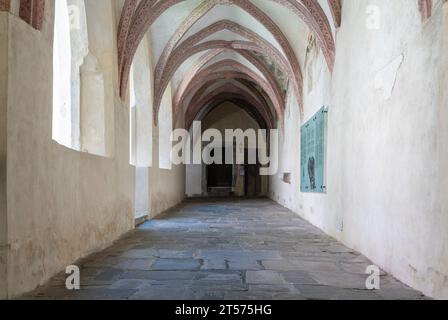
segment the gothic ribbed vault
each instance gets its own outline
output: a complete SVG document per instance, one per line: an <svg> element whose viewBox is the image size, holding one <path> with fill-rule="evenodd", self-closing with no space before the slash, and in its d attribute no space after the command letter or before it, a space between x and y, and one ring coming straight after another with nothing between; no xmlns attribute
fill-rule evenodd
<svg viewBox="0 0 448 320"><path fill-rule="evenodd" d="M341 1L293 0L221 0L191 1L170 0L162 1L126 0L123 5L118 34L118 56L121 98L126 100L130 71L134 56L140 43L146 36L154 40L152 52L154 71L154 93L153 110L154 122L157 124L160 104L169 85L173 94L173 119L174 125L184 116L186 126L206 106L215 104L217 100L237 99L255 108L269 126L274 126L283 119L286 100L293 99L303 115L302 97L303 83L302 70L306 52L305 44L310 35L314 38L331 72L333 68L335 56L334 30L341 24ZM294 28L288 28L284 21L294 21ZM297 42L303 43L298 51ZM292 98L286 95L291 92Z"/></svg>

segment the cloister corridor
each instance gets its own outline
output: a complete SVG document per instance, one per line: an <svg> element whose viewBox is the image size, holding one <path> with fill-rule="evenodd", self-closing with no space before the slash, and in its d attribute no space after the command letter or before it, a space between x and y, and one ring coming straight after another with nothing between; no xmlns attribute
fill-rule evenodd
<svg viewBox="0 0 448 320"><path fill-rule="evenodd" d="M347 248L298 217L293 213L268 199L190 200L156 219L145 223L119 240L113 246L78 262L81 267L81 291L68 291L65 286L66 274L62 273L47 284L22 298L31 299L102 299L233 300L259 300L284 299L303 300L339 299L348 300L408 299L424 299L423 295L409 288L385 273L381 277L381 290L370 291L366 289L366 269L371 263L365 257Z"/></svg>
<svg viewBox="0 0 448 320"><path fill-rule="evenodd" d="M290 311L276 305L288 299L296 316L297 300L420 300L418 305L448 298L448 0L0 0L0 302L23 300L127 300L184 304L208 301L272 301L273 311Z"/></svg>

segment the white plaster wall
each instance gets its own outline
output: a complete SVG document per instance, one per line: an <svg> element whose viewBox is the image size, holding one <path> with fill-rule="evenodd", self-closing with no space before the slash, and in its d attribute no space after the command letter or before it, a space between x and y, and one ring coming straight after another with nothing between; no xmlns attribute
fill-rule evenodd
<svg viewBox="0 0 448 320"><path fill-rule="evenodd" d="M172 113L173 109L172 94L171 85L168 86L162 98L158 114L158 126L156 130L158 131L158 148L159 168L170 170L172 167L171 156L171 152L172 146L171 137L173 130L173 122Z"/></svg>
<svg viewBox="0 0 448 320"><path fill-rule="evenodd" d="M100 155L105 155L111 157L115 155L116 137L117 131L115 128L116 118L115 120L116 112L114 107L116 104L118 76L117 64L116 31L119 19L113 18L116 16L115 7L111 1L106 1L84 0L85 4L89 37L89 51L98 61L97 72L101 74L104 82L104 123L100 124L104 127L103 133L104 139L102 149L104 148L104 153L100 149Z"/></svg>
<svg viewBox="0 0 448 320"><path fill-rule="evenodd" d="M149 167L135 167L135 203L134 218L138 219L149 215L151 210L150 205L150 194Z"/></svg>
<svg viewBox="0 0 448 320"><path fill-rule="evenodd" d="M217 5L204 16L186 33L185 38L187 38L208 26L221 20L227 20L235 22L242 26L250 29L268 41L281 52L283 52L282 48L276 41L272 34L257 20L251 15L244 10L237 6L230 6L225 4L223 5ZM232 40L237 36L231 32L232 36L228 38L220 38L226 40ZM218 1L214 2L218 4Z"/></svg>
<svg viewBox="0 0 448 320"><path fill-rule="evenodd" d="M81 122L81 82L80 69L84 63L84 59L88 53L88 46L89 42L88 35L87 20L84 0L67 0L68 12L69 20L74 18L79 25L77 28L70 27L71 61L71 79L70 83L71 95L71 145L68 146L80 151L83 146L81 145L82 137L80 124ZM78 13L76 18L70 16L71 13L70 8L77 8ZM74 23L74 19L71 23Z"/></svg>
<svg viewBox="0 0 448 320"><path fill-rule="evenodd" d="M203 0L192 0L188 1L184 1L176 4L175 9L171 8L163 13L158 19L154 22L149 31L153 43L152 47L152 51L153 65L156 65L166 45L170 39L172 35L179 27L184 20L190 15L191 11L197 7L201 2Z"/></svg>
<svg viewBox="0 0 448 320"><path fill-rule="evenodd" d="M106 156L106 150L105 145L108 138L106 135L106 110L111 109L106 107L105 102L105 88L103 75L99 68L99 62L92 54L88 54L85 58L83 64L80 69L81 71L80 82L80 120L79 124L80 130L80 141L81 151L102 156Z"/></svg>
<svg viewBox="0 0 448 320"><path fill-rule="evenodd" d="M151 209L151 193L150 168L152 165L152 153L153 141L152 132L153 128L151 124L153 120L153 106L152 102L153 96L152 91L153 87L152 83L153 75L151 64L151 52L147 36L142 41L135 55L131 72L130 88L132 97L130 103L132 119L130 124L131 128L131 163L136 166L135 181L135 218L142 218L150 215Z"/></svg>
<svg viewBox="0 0 448 320"><path fill-rule="evenodd" d="M159 129L155 125L153 128L153 165L150 169L150 178L149 178L151 185L150 189L151 201L151 208L150 217L154 218L161 213L175 206L184 200L185 196L185 165L172 165L170 169L164 169L160 168L159 163L160 159L159 154Z"/></svg>
<svg viewBox="0 0 448 320"><path fill-rule="evenodd" d="M186 178L185 182L186 184L186 193L187 197L198 197L203 195L202 184L202 165L195 164L191 164L186 166Z"/></svg>
<svg viewBox="0 0 448 320"><path fill-rule="evenodd" d="M72 51L69 12L67 1L63 0L55 3L55 9L53 51L53 80L53 109L52 138L60 144L73 149L79 149L79 136L74 142L73 135L76 131L79 135L79 117L73 122L72 118L79 110L79 103L77 105L72 99L77 95L72 93L78 91L79 87L79 79L75 82L76 74L79 78L79 72L74 72L72 65ZM73 91L71 85L72 81L74 81ZM75 101L79 101L78 96Z"/></svg>
<svg viewBox="0 0 448 320"><path fill-rule="evenodd" d="M8 296L12 297L34 288L79 258L106 246L133 227L134 170L129 166L128 109L121 104L116 91L108 98L112 103L115 138L115 158L103 158L70 150L52 141L52 71L52 27L54 2L48 1L43 32L36 31L16 17L9 16L9 35L14 35L9 43L8 54L9 75L7 113L7 175L8 233L9 256L8 261ZM117 83L116 73L111 71L105 74L106 82ZM116 52L110 52L109 61L116 64ZM112 28L109 31L113 38L117 31Z"/></svg>
<svg viewBox="0 0 448 320"><path fill-rule="evenodd" d="M163 99L159 113L159 126L158 128L152 120L153 129L152 127L153 135L152 158L153 164L149 172L151 209L150 218L153 218L173 207L177 205L185 199L185 165L172 165L171 160L171 135L173 126L172 121L172 93L170 85L166 91ZM177 129L184 120L182 115L174 127ZM163 136L159 137L162 131Z"/></svg>
<svg viewBox="0 0 448 320"><path fill-rule="evenodd" d="M151 58L149 44L146 37L142 41L134 58L131 74L133 86L133 92L135 99L133 108L135 113L132 125L134 149L131 156L133 164L139 167L150 167L152 164L152 128L151 124L153 120L153 74L151 64Z"/></svg>
<svg viewBox="0 0 448 320"><path fill-rule="evenodd" d="M288 8L273 1L259 0L253 0L253 3L265 12L280 28L291 45L301 65L304 61L303 57L306 47L306 36L309 29L307 25L294 13L288 9Z"/></svg>
<svg viewBox="0 0 448 320"><path fill-rule="evenodd" d="M363 253L381 267L409 285L432 297L448 299L448 234L445 229L448 224L448 202L446 198L448 165L447 142L447 116L448 100L446 91L448 63L447 53L448 23L447 5L437 8L429 22L422 26L417 6L410 6L407 0L375 0L365 1L345 0L343 4L343 24L337 33L337 46L336 63L332 79L327 70L312 77L311 91L305 90L305 122L323 105L329 106L327 176L328 193L324 195L300 194L300 124L298 113L293 113L287 121L284 137L280 144L280 159L294 159L292 165L281 163L281 171L292 168L292 185L284 184L277 175L272 178L272 198L295 211L303 217L354 249ZM381 14L381 25L379 30L368 31L365 26L366 8L370 3L379 7ZM385 99L383 90L375 90L375 80L380 73L392 86L391 98ZM405 58L397 70L384 71L401 53ZM321 53L314 64L325 66ZM305 76L305 88L309 87L309 78Z"/></svg>

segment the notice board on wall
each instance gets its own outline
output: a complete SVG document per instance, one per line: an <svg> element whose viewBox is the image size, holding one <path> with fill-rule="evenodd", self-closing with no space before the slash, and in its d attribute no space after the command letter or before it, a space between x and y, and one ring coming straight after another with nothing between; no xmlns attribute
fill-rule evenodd
<svg viewBox="0 0 448 320"><path fill-rule="evenodd" d="M326 193L327 189L326 182L326 156L327 134L327 119L328 111L326 107L323 107L306 123L301 127L301 192L308 193Z"/></svg>

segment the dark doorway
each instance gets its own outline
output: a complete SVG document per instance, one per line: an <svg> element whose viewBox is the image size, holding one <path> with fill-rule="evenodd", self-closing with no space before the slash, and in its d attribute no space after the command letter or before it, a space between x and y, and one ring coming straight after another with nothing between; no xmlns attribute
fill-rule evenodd
<svg viewBox="0 0 448 320"><path fill-rule="evenodd" d="M233 165L218 165L214 164L207 166L207 184L209 188L231 188L233 185Z"/></svg>
<svg viewBox="0 0 448 320"><path fill-rule="evenodd" d="M260 166L258 162L258 153L257 156L257 164L249 164L248 159L248 148L245 151L245 157L246 161L244 167L245 175L244 179L245 197L254 197L258 196L261 192L261 177L259 173L260 171Z"/></svg>
<svg viewBox="0 0 448 320"><path fill-rule="evenodd" d="M233 165L229 165L225 164L225 148L222 148L222 155L223 156L222 163L224 164L212 164L207 166L207 186L209 192L214 190L217 191L231 191L233 187ZM212 152L212 156L214 156L215 149Z"/></svg>
<svg viewBox="0 0 448 320"><path fill-rule="evenodd" d="M248 197L254 197L259 195L261 191L261 179L259 173L259 165L245 165L245 196Z"/></svg>

